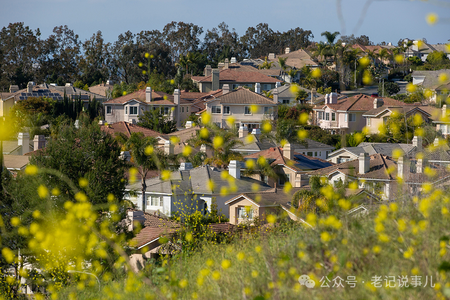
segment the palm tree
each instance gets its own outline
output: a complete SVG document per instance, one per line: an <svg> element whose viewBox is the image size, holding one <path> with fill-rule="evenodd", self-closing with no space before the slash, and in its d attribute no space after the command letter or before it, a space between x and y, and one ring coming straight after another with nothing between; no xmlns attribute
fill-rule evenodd
<svg viewBox="0 0 450 300"><path fill-rule="evenodd" d="M258 68L261 69L270 69L272 67L273 63L274 62L269 62L267 58L268 57L265 57L265 60L261 65L260 64Z"/></svg>
<svg viewBox="0 0 450 300"><path fill-rule="evenodd" d="M292 83L297 74L299 70L295 69L291 69L288 71L288 75L290 78L291 83Z"/></svg>
<svg viewBox="0 0 450 300"><path fill-rule="evenodd" d="M283 58L284 57L279 57L278 60L279 65L283 72L283 76L284 75L287 69L286 60L287 62L287 57Z"/></svg>
<svg viewBox="0 0 450 300"><path fill-rule="evenodd" d="M328 54L328 45L327 45L322 42L316 44L316 48L313 52L316 57L318 57L319 61L322 61L322 64ZM325 63L326 65L326 60Z"/></svg>
<svg viewBox="0 0 450 300"><path fill-rule="evenodd" d="M340 32L329 33L331 32L328 31L326 31L321 33L321 36L325 36L326 39L328 44L331 45L333 45L335 40L338 35L340 35Z"/></svg>
<svg viewBox="0 0 450 300"><path fill-rule="evenodd" d="M116 138L122 146L124 150L130 151L131 157L131 162L137 169L141 178L142 206L142 210L145 211L145 207L146 201L145 197L146 187L146 178L149 172L153 170L161 170L168 168L170 161L176 159L173 157L167 157L160 149L156 149L157 141L156 139L149 137L145 137L143 133L137 132L139 133L134 132L128 137L122 133L117 134Z"/></svg>
<svg viewBox="0 0 450 300"><path fill-rule="evenodd" d="M199 147L204 145L214 150L212 157L208 157L204 162L220 168L227 166L231 160L242 160L243 158L241 153L230 150L235 148L239 145L243 145L243 142L237 139L236 133L232 130L223 130L219 128L215 125L206 125L205 127L208 131L208 136L206 137L200 134L188 140L188 144L194 147Z"/></svg>

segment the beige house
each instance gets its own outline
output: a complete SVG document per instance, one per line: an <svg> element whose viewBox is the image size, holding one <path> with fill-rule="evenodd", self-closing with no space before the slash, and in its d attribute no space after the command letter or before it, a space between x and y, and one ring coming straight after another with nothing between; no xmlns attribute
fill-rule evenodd
<svg viewBox="0 0 450 300"><path fill-rule="evenodd" d="M244 86L251 89L255 89L258 82L262 91L267 91L275 88L276 82L281 83L281 80L265 75L257 71L248 71L236 70L232 68L225 68L221 70L213 69L208 65L205 69L205 76L192 76L192 79L202 93L222 89L224 85L228 85L229 89L233 90Z"/></svg>
<svg viewBox="0 0 450 300"><path fill-rule="evenodd" d="M320 105L316 105L313 109L315 117L315 123L323 129L336 133L345 134L362 130L366 126L375 127L375 125L371 125L370 121L366 124L366 118L364 114L375 109L378 111L390 106L404 107L405 103L389 98L375 98L361 94L351 97L339 100L334 92L325 96L325 104Z"/></svg>
<svg viewBox="0 0 450 300"><path fill-rule="evenodd" d="M243 223L253 224L257 219L262 224L267 223L267 215L275 215L279 216L285 213L291 219L295 221L299 221L310 226L310 225L296 215L294 209L291 205L293 194L301 189L293 189L288 193L286 193L282 190L274 188L274 189L259 193L244 193L232 198L225 203L229 208L229 219L231 224L237 225Z"/></svg>
<svg viewBox="0 0 450 300"><path fill-rule="evenodd" d="M256 160L260 157L264 157L276 173L279 178L270 178L260 173L252 174L252 178L266 182L270 187L283 187L288 182L294 187L302 187L309 184L309 177L306 172L331 166L331 163L321 159L312 157L299 153L295 153L291 144L285 144L283 148L279 147L274 147L269 149L245 156L245 160Z"/></svg>
<svg viewBox="0 0 450 300"><path fill-rule="evenodd" d="M264 120L272 120L275 118L277 110L277 104L274 100L257 93L241 87L234 91L229 91L228 87L226 84L223 88L223 94L216 96L205 103L205 110L210 113L212 118L211 121L221 128L230 128L226 121L230 117L234 118L235 126L239 128L242 125L246 125L249 131L260 128L261 124Z"/></svg>

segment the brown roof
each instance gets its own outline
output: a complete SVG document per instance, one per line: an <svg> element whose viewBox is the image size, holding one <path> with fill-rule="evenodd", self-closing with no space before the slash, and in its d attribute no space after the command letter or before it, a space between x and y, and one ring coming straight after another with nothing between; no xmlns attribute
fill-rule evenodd
<svg viewBox="0 0 450 300"><path fill-rule="evenodd" d="M250 90L241 87L237 89L219 97L221 104L231 103L236 104L258 104L277 105L273 100L260 94L258 94Z"/></svg>
<svg viewBox="0 0 450 300"><path fill-rule="evenodd" d="M143 133L145 137L157 137L161 135L160 133L147 128L143 127L133 124L126 122L122 121L115 123L101 126L101 130L114 136L119 132L124 134L128 137L130 137L132 132L139 132Z"/></svg>
<svg viewBox="0 0 450 300"><path fill-rule="evenodd" d="M29 162L30 156L20 155L5 155L3 156L4 160L4 166L8 169L23 169Z"/></svg>
<svg viewBox="0 0 450 300"><path fill-rule="evenodd" d="M277 58L271 60L278 61L278 57L287 58L286 62L285 62L287 66L294 67L298 69L300 69L305 66L315 66L319 64L313 60L310 54L306 51L302 49L298 49L300 50L293 51L287 54L285 54L277 55Z"/></svg>
<svg viewBox="0 0 450 300"><path fill-rule="evenodd" d="M205 94L207 95L201 96L195 100L194 99L193 106L193 107L197 108L200 111L205 109L206 108L205 103L208 100L212 98L216 98L223 94L222 88L217 90L208 92L208 93Z"/></svg>
<svg viewBox="0 0 450 300"><path fill-rule="evenodd" d="M380 97L375 98L367 95L360 94L344 99L338 100L336 104L324 104L318 105L313 108L318 109L322 109L327 106L336 111L361 111L365 112L374 109L374 103L373 105L375 99L381 99L382 101L383 109L389 106L406 106L406 103L391 98L385 97L384 98Z"/></svg>
<svg viewBox="0 0 450 300"><path fill-rule="evenodd" d="M221 82L249 83L270 83L283 82L279 80L268 76L267 76L256 71L239 71L232 69L222 69L219 74L219 78ZM212 82L212 75L206 77L204 76L193 76L192 79L199 82Z"/></svg>
<svg viewBox="0 0 450 300"><path fill-rule="evenodd" d="M112 91L113 87L113 85L110 85L102 83L94 86L89 87L89 91L93 93L101 95L106 97L107 95L106 91Z"/></svg>
<svg viewBox="0 0 450 300"><path fill-rule="evenodd" d="M137 91L117 98L109 100L103 103L108 104L123 104L131 100L136 100L141 102L146 103L146 89L142 89ZM152 91L152 102L148 104L157 105L174 105L173 100L174 102L174 98L173 96L163 92L160 92Z"/></svg>
<svg viewBox="0 0 450 300"><path fill-rule="evenodd" d="M139 248L150 242L155 240L163 236L171 236L175 231L176 233L176 228L164 227L153 227L149 226L143 228L132 240L133 246Z"/></svg>
<svg viewBox="0 0 450 300"><path fill-rule="evenodd" d="M248 155L243 158L258 158L261 156L265 158L271 160L271 159L275 160L271 163L271 166L275 166L280 164L285 165L296 170L300 171L300 169L295 166L295 161L289 159L283 156L283 149L280 147L272 147L272 148Z"/></svg>

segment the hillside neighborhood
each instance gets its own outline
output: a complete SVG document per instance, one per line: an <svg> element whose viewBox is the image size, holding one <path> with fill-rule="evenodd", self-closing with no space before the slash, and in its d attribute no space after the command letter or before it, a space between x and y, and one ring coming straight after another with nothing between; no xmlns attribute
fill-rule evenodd
<svg viewBox="0 0 450 300"><path fill-rule="evenodd" d="M310 31L282 40L280 32L265 37L279 42L258 44L248 35L238 43L229 38L234 34L224 24L216 43L201 41L195 25L179 22L177 26L179 42L167 32L127 34L113 44L104 42L100 32L83 44L68 27L59 27L47 41L20 22L3 28L0 37L0 161L2 165L0 207L1 249L0 298L49 299L61 290L63 298L76 290L100 289L100 283L126 281L124 289L139 290L135 285L144 284L157 291L153 299L174 299L166 289L177 291L182 299L197 298L182 292L188 283L200 287L220 281L224 273L235 262L231 257L215 263L213 251L203 247L238 244L237 248L217 248L251 267L254 259L238 247L251 245L256 257L269 249L270 234L303 235L297 250L287 251L287 241L276 246L282 258L268 257L262 265L275 299L288 299L293 295L282 289L282 278L307 274L317 286L324 283L312 275L327 272L330 278L345 269L356 271L371 252L374 266L379 246L397 243L388 233L387 219L396 217L400 208L417 218L424 216L424 221L395 221L395 231L415 230L414 235L431 229L433 221L429 219L434 203L439 203L438 215L443 217L440 257L445 257L448 246L448 189L450 182L450 44L429 44L424 40L401 39L396 46L389 42L376 45L366 36L356 38L326 31L322 35L327 42L315 42ZM361 223L372 216L370 233L376 246L361 242L359 260L338 267L337 260L350 261L350 253L338 258L331 247L314 252L313 243L302 234L308 230L322 246L334 239L340 245L359 244ZM185 266L175 265L180 257L196 258L202 251L211 257L196 278L174 279ZM292 255L302 262L312 258L315 252L324 260L303 273L287 257ZM250 278L256 280L262 273L255 271L242 280L243 299L273 299L258 297L264 290L247 295ZM428 275L444 284L445 263ZM406 258L421 238L400 249L401 256ZM340 237L343 222L359 233ZM267 243L267 250L252 244L257 236ZM294 279L296 288L308 291L305 284ZM20 48L27 55L11 59ZM115 273L119 270L128 276L126 280ZM276 264L287 270L274 272ZM438 295L449 298L448 289ZM405 93L400 92L400 85L406 86ZM50 40L55 41L50 55ZM402 244L407 235L397 240Z"/></svg>

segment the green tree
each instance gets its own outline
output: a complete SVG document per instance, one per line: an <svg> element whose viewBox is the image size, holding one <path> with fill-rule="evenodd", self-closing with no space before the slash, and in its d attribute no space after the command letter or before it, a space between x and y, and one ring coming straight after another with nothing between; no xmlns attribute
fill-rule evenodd
<svg viewBox="0 0 450 300"><path fill-rule="evenodd" d="M385 83L380 82L378 88L378 94L381 95L390 96L394 94L397 94L400 90L398 83L394 82L383 82ZM383 90L384 87L384 92Z"/></svg>
<svg viewBox="0 0 450 300"><path fill-rule="evenodd" d="M159 107L154 108L144 112L144 114L139 116L139 120L138 125L165 134L175 132L177 129L175 121L169 119L169 117L164 115L161 111Z"/></svg>
<svg viewBox="0 0 450 300"><path fill-rule="evenodd" d="M336 31L337 32L332 33L328 31L326 31L321 33L321 36L324 36L326 38L327 42L329 45L333 45L336 38L340 33Z"/></svg>
<svg viewBox="0 0 450 300"><path fill-rule="evenodd" d="M83 178L87 180L88 184L84 189L92 204L103 204L107 202L107 196L111 194L120 201L123 197L126 183L123 179L126 168L125 162L119 158L120 154L120 147L113 137L103 132L100 127L96 122L90 123L89 119L85 114L80 117L80 125L79 129L75 129L73 123L65 122L61 125L58 136L51 139L43 150L31 158L30 162L40 167L56 170L63 174L73 182L78 183L79 179ZM54 187L58 187L61 191L61 195L71 195L72 198L74 192L67 183L56 176L46 176L47 186Z"/></svg>

